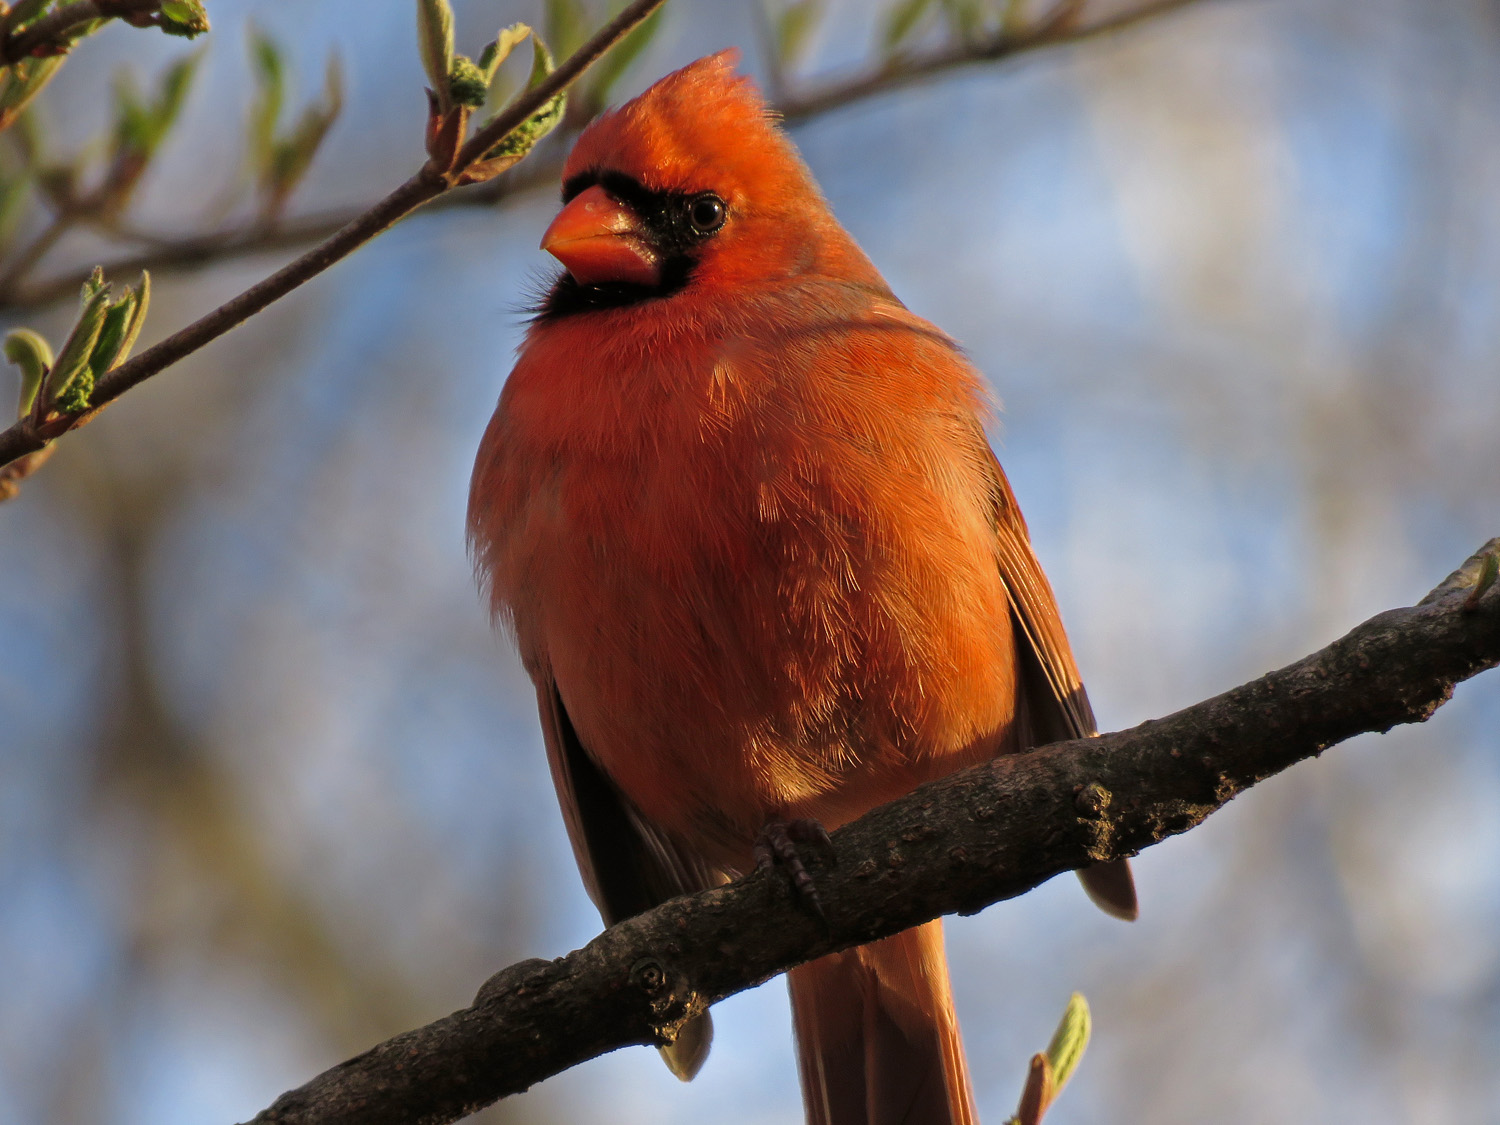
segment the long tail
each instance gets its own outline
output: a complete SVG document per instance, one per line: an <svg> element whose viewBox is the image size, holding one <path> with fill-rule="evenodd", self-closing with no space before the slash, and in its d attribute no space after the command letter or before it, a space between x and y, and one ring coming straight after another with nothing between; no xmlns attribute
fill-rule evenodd
<svg viewBox="0 0 1500 1125"><path fill-rule="evenodd" d="M951 994L939 919L886 939L826 957L791 970L788 975L799 1053L799 1064L808 1125L978 1125Z"/></svg>

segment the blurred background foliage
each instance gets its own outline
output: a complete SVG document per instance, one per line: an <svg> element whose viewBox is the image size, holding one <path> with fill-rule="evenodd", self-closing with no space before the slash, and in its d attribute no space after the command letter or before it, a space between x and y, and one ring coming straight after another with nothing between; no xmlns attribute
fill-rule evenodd
<svg viewBox="0 0 1500 1125"><path fill-rule="evenodd" d="M61 448L0 515L0 1123L240 1121L315 1072L385 1036L463 1005L496 967L577 947L596 931L552 798L528 683L475 596L461 524L471 458L548 262L535 246L556 198L549 187L503 205L422 214L124 400ZM1104 728L1158 716L1301 656L1375 611L1416 600L1500 524L1500 4L1493 0L1206 0L1122 34L945 75L800 122L794 135L835 207L905 301L964 342L1007 406L994 436L1059 595ZM1359 740L1260 786L1204 826L1139 858L1142 921L1125 927L1094 912L1069 878L950 926L951 960L982 1114L999 1121L1012 1111L1029 1056L1074 988L1093 1005L1094 1046L1049 1123L1484 1122L1500 1098L1500 681L1473 681L1427 726ZM133 67L148 111L175 67L196 72L118 221L146 231L190 231L245 215L301 215L370 202L419 163L425 107L409 3L213 0L214 32L195 44L115 27L84 41L34 105L48 153L92 153L107 175L123 145L153 138L115 131L116 69ZM697 1082L681 1087L645 1049L609 1055L486 1112L489 1122L768 1123L800 1119L784 989L775 983L721 1005L716 1050ZM620 97L700 54L735 43L764 78L767 28L742 0L673 0L656 37L619 79ZM286 250L157 273L145 346L267 274ZM889 10L836 0L805 31L791 84L868 65L892 32ZM269 149L343 106L290 194L246 159L247 121ZM540 11L503 0L456 2L460 50ZM89 266L119 234L80 224L49 248L59 262ZM3 316L61 338L77 309L71 301ZM908 49L949 35L939 5L914 17ZM47 211L16 205L15 245L45 234ZM277 115L270 110L263 41L281 44Z"/></svg>

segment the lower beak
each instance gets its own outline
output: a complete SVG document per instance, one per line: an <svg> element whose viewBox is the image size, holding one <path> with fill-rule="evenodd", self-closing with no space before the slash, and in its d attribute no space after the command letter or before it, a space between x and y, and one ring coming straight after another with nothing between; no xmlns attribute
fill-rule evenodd
<svg viewBox="0 0 1500 1125"><path fill-rule="evenodd" d="M647 241L641 220L633 211L610 196L602 187L593 186L580 193L565 206L544 233L540 248L556 257L579 284L588 285L619 282L656 287L660 282L659 257Z"/></svg>

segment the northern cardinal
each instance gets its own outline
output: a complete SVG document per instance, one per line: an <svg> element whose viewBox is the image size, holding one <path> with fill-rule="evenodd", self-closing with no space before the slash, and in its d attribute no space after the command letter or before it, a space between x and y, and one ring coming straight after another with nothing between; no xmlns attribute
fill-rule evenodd
<svg viewBox="0 0 1500 1125"><path fill-rule="evenodd" d="M982 380L950 337L905 309L830 210L807 168L729 51L694 62L588 126L565 162L563 204L541 243L565 267L539 308L479 449L468 506L470 542L496 615L511 626L536 689L550 766L580 872L607 925L676 895L716 885L752 867L758 841L812 820L831 830L934 777L1045 741L1092 735L1096 727L1048 584L1033 554L1018 506L981 427L988 401ZM792 969L789 978L808 1121L817 1125L935 1125L976 1121L937 920L899 935ZM1110 913L1132 918L1137 907L1124 862L1082 871L1089 892ZM680 1078L691 1078L707 1054L711 1024L702 1016L663 1055Z"/></svg>

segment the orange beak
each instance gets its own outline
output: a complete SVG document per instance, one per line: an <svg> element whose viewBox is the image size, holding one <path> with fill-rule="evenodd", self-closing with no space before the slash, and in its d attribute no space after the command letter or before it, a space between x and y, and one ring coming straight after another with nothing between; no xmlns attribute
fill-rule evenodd
<svg viewBox="0 0 1500 1125"><path fill-rule="evenodd" d="M544 234L540 248L556 257L579 284L590 285L611 282L622 282L656 287L660 282L659 257L651 247L640 219L630 209L613 198L602 187L592 186L571 200L555 218Z"/></svg>

